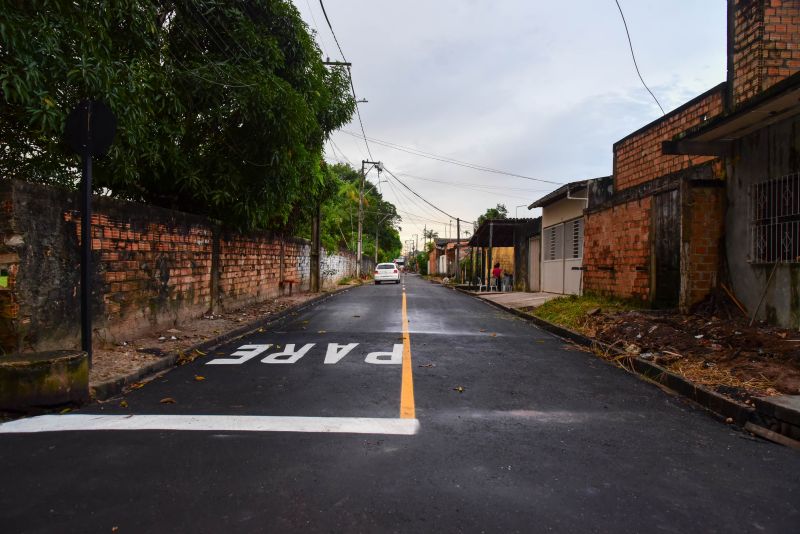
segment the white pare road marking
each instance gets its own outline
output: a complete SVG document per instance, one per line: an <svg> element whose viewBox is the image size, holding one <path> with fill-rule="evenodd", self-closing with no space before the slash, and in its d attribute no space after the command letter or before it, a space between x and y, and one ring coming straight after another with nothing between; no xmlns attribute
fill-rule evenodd
<svg viewBox="0 0 800 534"><path fill-rule="evenodd" d="M267 351L274 344L263 344L261 345L245 345L240 347L227 358L217 358L205 363L207 365L239 365L243 364ZM287 344L282 351L266 355L260 362L268 364L295 364L308 353L316 344L309 343L296 350L296 344ZM364 362L369 364L384 365L402 365L403 344L394 344L391 351L381 352L371 352L365 357ZM341 344L329 343L325 355L324 364L336 364L360 344L358 343Z"/></svg>
<svg viewBox="0 0 800 534"><path fill-rule="evenodd" d="M420 425L417 419L330 417L233 416L229 415L111 415L68 414L64 415L47 415L22 419L0 424L0 434L72 431L100 431L155 430L237 432L290 432L412 435L417 433Z"/></svg>
<svg viewBox="0 0 800 534"><path fill-rule="evenodd" d="M269 349L273 345L269 344L264 345L245 345L238 348L231 356L238 356L238 358L217 358L206 363L206 365L236 365L244 363Z"/></svg>

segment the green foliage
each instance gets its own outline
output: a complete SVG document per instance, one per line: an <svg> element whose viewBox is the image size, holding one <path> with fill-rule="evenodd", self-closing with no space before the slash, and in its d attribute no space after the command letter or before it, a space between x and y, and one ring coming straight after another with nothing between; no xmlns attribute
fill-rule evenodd
<svg viewBox="0 0 800 534"><path fill-rule="evenodd" d="M642 304L632 300L627 300L593 294L579 296L573 295L555 298L536 308L531 313L537 317L573 330L583 331L587 318L587 313L594 309L599 309L604 312L618 312L641 308Z"/></svg>
<svg viewBox="0 0 800 534"><path fill-rule="evenodd" d="M360 172L343 163L323 167L325 187L321 194L321 243L326 250L335 251L340 249L357 250L357 236L359 193L361 178ZM378 232L378 262L392 261L401 254L402 246L397 225L401 220L393 204L384 200L376 188L365 185L363 234L362 241L364 254L374 258L376 228ZM300 229L296 234L305 237L310 237L310 213L298 213Z"/></svg>
<svg viewBox="0 0 800 534"><path fill-rule="evenodd" d="M507 219L507 209L504 204L497 204L495 208L489 208L484 214L480 215L476 223L476 229L485 221L491 219Z"/></svg>
<svg viewBox="0 0 800 534"><path fill-rule="evenodd" d="M416 260L419 274L424 276L428 274L428 270L429 256L430 252L421 252L417 254Z"/></svg>
<svg viewBox="0 0 800 534"><path fill-rule="evenodd" d="M321 165L322 146L329 133L347 122L355 109L345 70L323 66L320 52L293 4L287 0L252 0L237 2L221 0L128 0L76 2L64 0L0 0L0 89L4 106L0 106L0 176L76 187L78 179L77 158L68 151L61 137L68 112L83 98L104 100L118 117L117 139L108 155L95 164L95 185L107 194L214 217L238 228L288 228L306 217L308 201L325 197L334 185Z"/></svg>

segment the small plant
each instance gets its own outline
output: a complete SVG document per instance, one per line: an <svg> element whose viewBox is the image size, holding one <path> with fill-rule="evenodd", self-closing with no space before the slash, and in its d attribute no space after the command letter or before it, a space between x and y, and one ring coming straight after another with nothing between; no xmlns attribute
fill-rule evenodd
<svg viewBox="0 0 800 534"><path fill-rule="evenodd" d="M582 296L572 295L557 298L549 301L533 310L532 315L550 322L575 330L582 330L586 324L589 314L598 310L604 312L621 312L641 308L642 304L632 300L622 299L592 294Z"/></svg>

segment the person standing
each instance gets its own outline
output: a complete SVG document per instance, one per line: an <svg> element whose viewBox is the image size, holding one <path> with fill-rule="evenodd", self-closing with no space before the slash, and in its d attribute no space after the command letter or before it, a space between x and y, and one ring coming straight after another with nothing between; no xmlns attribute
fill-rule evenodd
<svg viewBox="0 0 800 534"><path fill-rule="evenodd" d="M494 267L491 272L491 280L490 287L493 286L499 290L500 284L499 286L503 272L500 266L500 262L494 263Z"/></svg>

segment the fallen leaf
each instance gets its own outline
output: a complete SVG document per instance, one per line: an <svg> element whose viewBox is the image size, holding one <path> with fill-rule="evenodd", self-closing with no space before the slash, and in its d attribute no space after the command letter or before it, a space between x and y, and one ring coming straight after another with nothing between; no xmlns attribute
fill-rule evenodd
<svg viewBox="0 0 800 534"><path fill-rule="evenodd" d="M257 332L262 333L264 332L264 328L259 328L257 331Z"/></svg>
<svg viewBox="0 0 800 534"><path fill-rule="evenodd" d="M482 332L486 332L486 329L481 329L478 331Z"/></svg>
<svg viewBox="0 0 800 534"><path fill-rule="evenodd" d="M495 333L491 333L490 335L491 337L495 337L498 335Z"/></svg>
<svg viewBox="0 0 800 534"><path fill-rule="evenodd" d="M111 531L113 532L117 532L119 529L119 527L117 526L113 526L115 527L112 527ZM88 244L88 239L87 242Z"/></svg>
<svg viewBox="0 0 800 534"><path fill-rule="evenodd" d="M160 403L165 404L175 404L176 402L175 398L167 397L160 400Z"/></svg>
<svg viewBox="0 0 800 534"><path fill-rule="evenodd" d="M142 382L138 382L131 385L131 389L138 389L142 388L145 384Z"/></svg>
<svg viewBox="0 0 800 534"><path fill-rule="evenodd" d="M453 390L459 392L459 393L463 393L465 390L466 389L462 386L458 386L454 388L453 389Z"/></svg>
<svg viewBox="0 0 800 534"><path fill-rule="evenodd" d="M128 404L126 400L122 400L119 404L120 407L123 408L128 408Z"/></svg>
<svg viewBox="0 0 800 534"><path fill-rule="evenodd" d="M198 349L194 349L194 352L201 356L205 356L206 354Z"/></svg>
<svg viewBox="0 0 800 534"><path fill-rule="evenodd" d="M354 318L360 318L360 315L353 315Z"/></svg>
<svg viewBox="0 0 800 534"><path fill-rule="evenodd" d="M325 334L326 332L325 330L322 330L318 331L318 334Z"/></svg>
<svg viewBox="0 0 800 534"><path fill-rule="evenodd" d="M195 375L194 380L200 382L198 381L203 381L205 380L205 376Z"/></svg>
<svg viewBox="0 0 800 534"><path fill-rule="evenodd" d="M72 408L65 408L60 411L60 414L65 414L72 411Z"/></svg>
<svg viewBox="0 0 800 534"><path fill-rule="evenodd" d="M429 363L425 364L422 364L418 365L418 367L427 368L435 367L435 364L433 363Z"/></svg>

